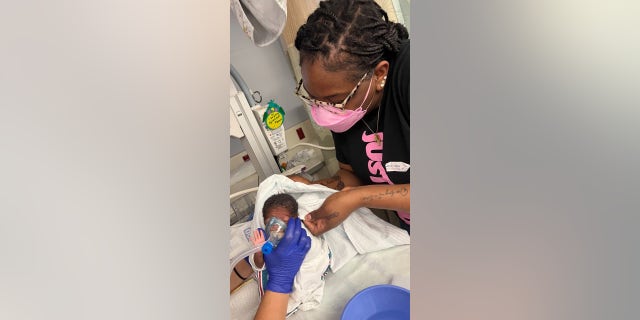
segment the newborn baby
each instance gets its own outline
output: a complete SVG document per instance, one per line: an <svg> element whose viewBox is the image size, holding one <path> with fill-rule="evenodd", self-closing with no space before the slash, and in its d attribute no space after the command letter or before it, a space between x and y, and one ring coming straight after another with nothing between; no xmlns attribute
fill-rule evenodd
<svg viewBox="0 0 640 320"><path fill-rule="evenodd" d="M304 310L312 309L318 306L322 298L324 283L324 277L329 270L330 260L331 255L328 246L322 238L315 237L306 231L311 238L311 247L305 258L299 271L295 278L292 292L289 299L287 314L292 313L299 309ZM265 201L262 210L264 220L268 233L276 232L281 222L286 226L289 219L298 217L298 203L294 197L285 193L271 195ZM256 273L256 278L258 281L260 294L262 298L268 275L266 271L262 252L258 252L251 256L249 260ZM255 243L263 242L268 237L256 229L253 239Z"/></svg>

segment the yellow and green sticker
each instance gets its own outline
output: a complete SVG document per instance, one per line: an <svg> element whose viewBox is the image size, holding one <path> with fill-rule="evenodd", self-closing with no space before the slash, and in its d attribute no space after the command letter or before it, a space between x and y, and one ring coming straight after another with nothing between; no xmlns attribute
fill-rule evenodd
<svg viewBox="0 0 640 320"><path fill-rule="evenodd" d="M278 128L283 125L285 112L278 104L271 100L268 104L267 110L265 112L262 120L265 124L268 129L273 130Z"/></svg>

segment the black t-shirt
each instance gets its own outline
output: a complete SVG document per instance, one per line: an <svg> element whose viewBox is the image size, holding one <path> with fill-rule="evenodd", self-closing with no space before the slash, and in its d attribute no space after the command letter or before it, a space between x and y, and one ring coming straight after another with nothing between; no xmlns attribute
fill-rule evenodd
<svg viewBox="0 0 640 320"><path fill-rule="evenodd" d="M385 183L394 184L401 184L410 183L410 109L409 90L410 68L409 42L407 38L403 44L397 56L389 60L390 66L385 84L380 110L373 110L351 128L343 133L332 133L336 150L337 160L351 166L355 174L364 185ZM381 146L377 144L373 136L377 126L383 142ZM363 122L367 123L371 129L367 128ZM380 119L378 124L378 111Z"/></svg>

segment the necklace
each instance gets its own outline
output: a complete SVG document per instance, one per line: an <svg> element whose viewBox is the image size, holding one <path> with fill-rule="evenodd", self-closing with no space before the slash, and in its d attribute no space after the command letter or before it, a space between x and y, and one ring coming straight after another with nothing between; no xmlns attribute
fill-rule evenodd
<svg viewBox="0 0 640 320"><path fill-rule="evenodd" d="M378 145L381 145L381 139L380 139L378 131L379 127L379 120L381 105L378 106L378 111L376 123L376 128L375 133L368 124L362 118L361 120L369 130L373 133L374 133L375 140Z"/></svg>

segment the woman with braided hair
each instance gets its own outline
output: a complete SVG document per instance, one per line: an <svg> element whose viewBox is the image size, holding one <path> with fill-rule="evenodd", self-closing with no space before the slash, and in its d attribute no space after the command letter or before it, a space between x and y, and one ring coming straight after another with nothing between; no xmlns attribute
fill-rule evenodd
<svg viewBox="0 0 640 320"><path fill-rule="evenodd" d="M314 121L332 132L340 169L334 177L315 182L340 191L329 196L320 207L305 218L305 224L312 234L319 235L337 226L355 210L361 207L394 210L400 219L400 226L409 232L410 190L410 160L409 47L408 31L403 25L389 21L386 12L373 0L321 0L319 6L299 29L294 43L299 52L302 78L295 92L309 108ZM300 177L293 177L297 182L312 183Z"/></svg>

